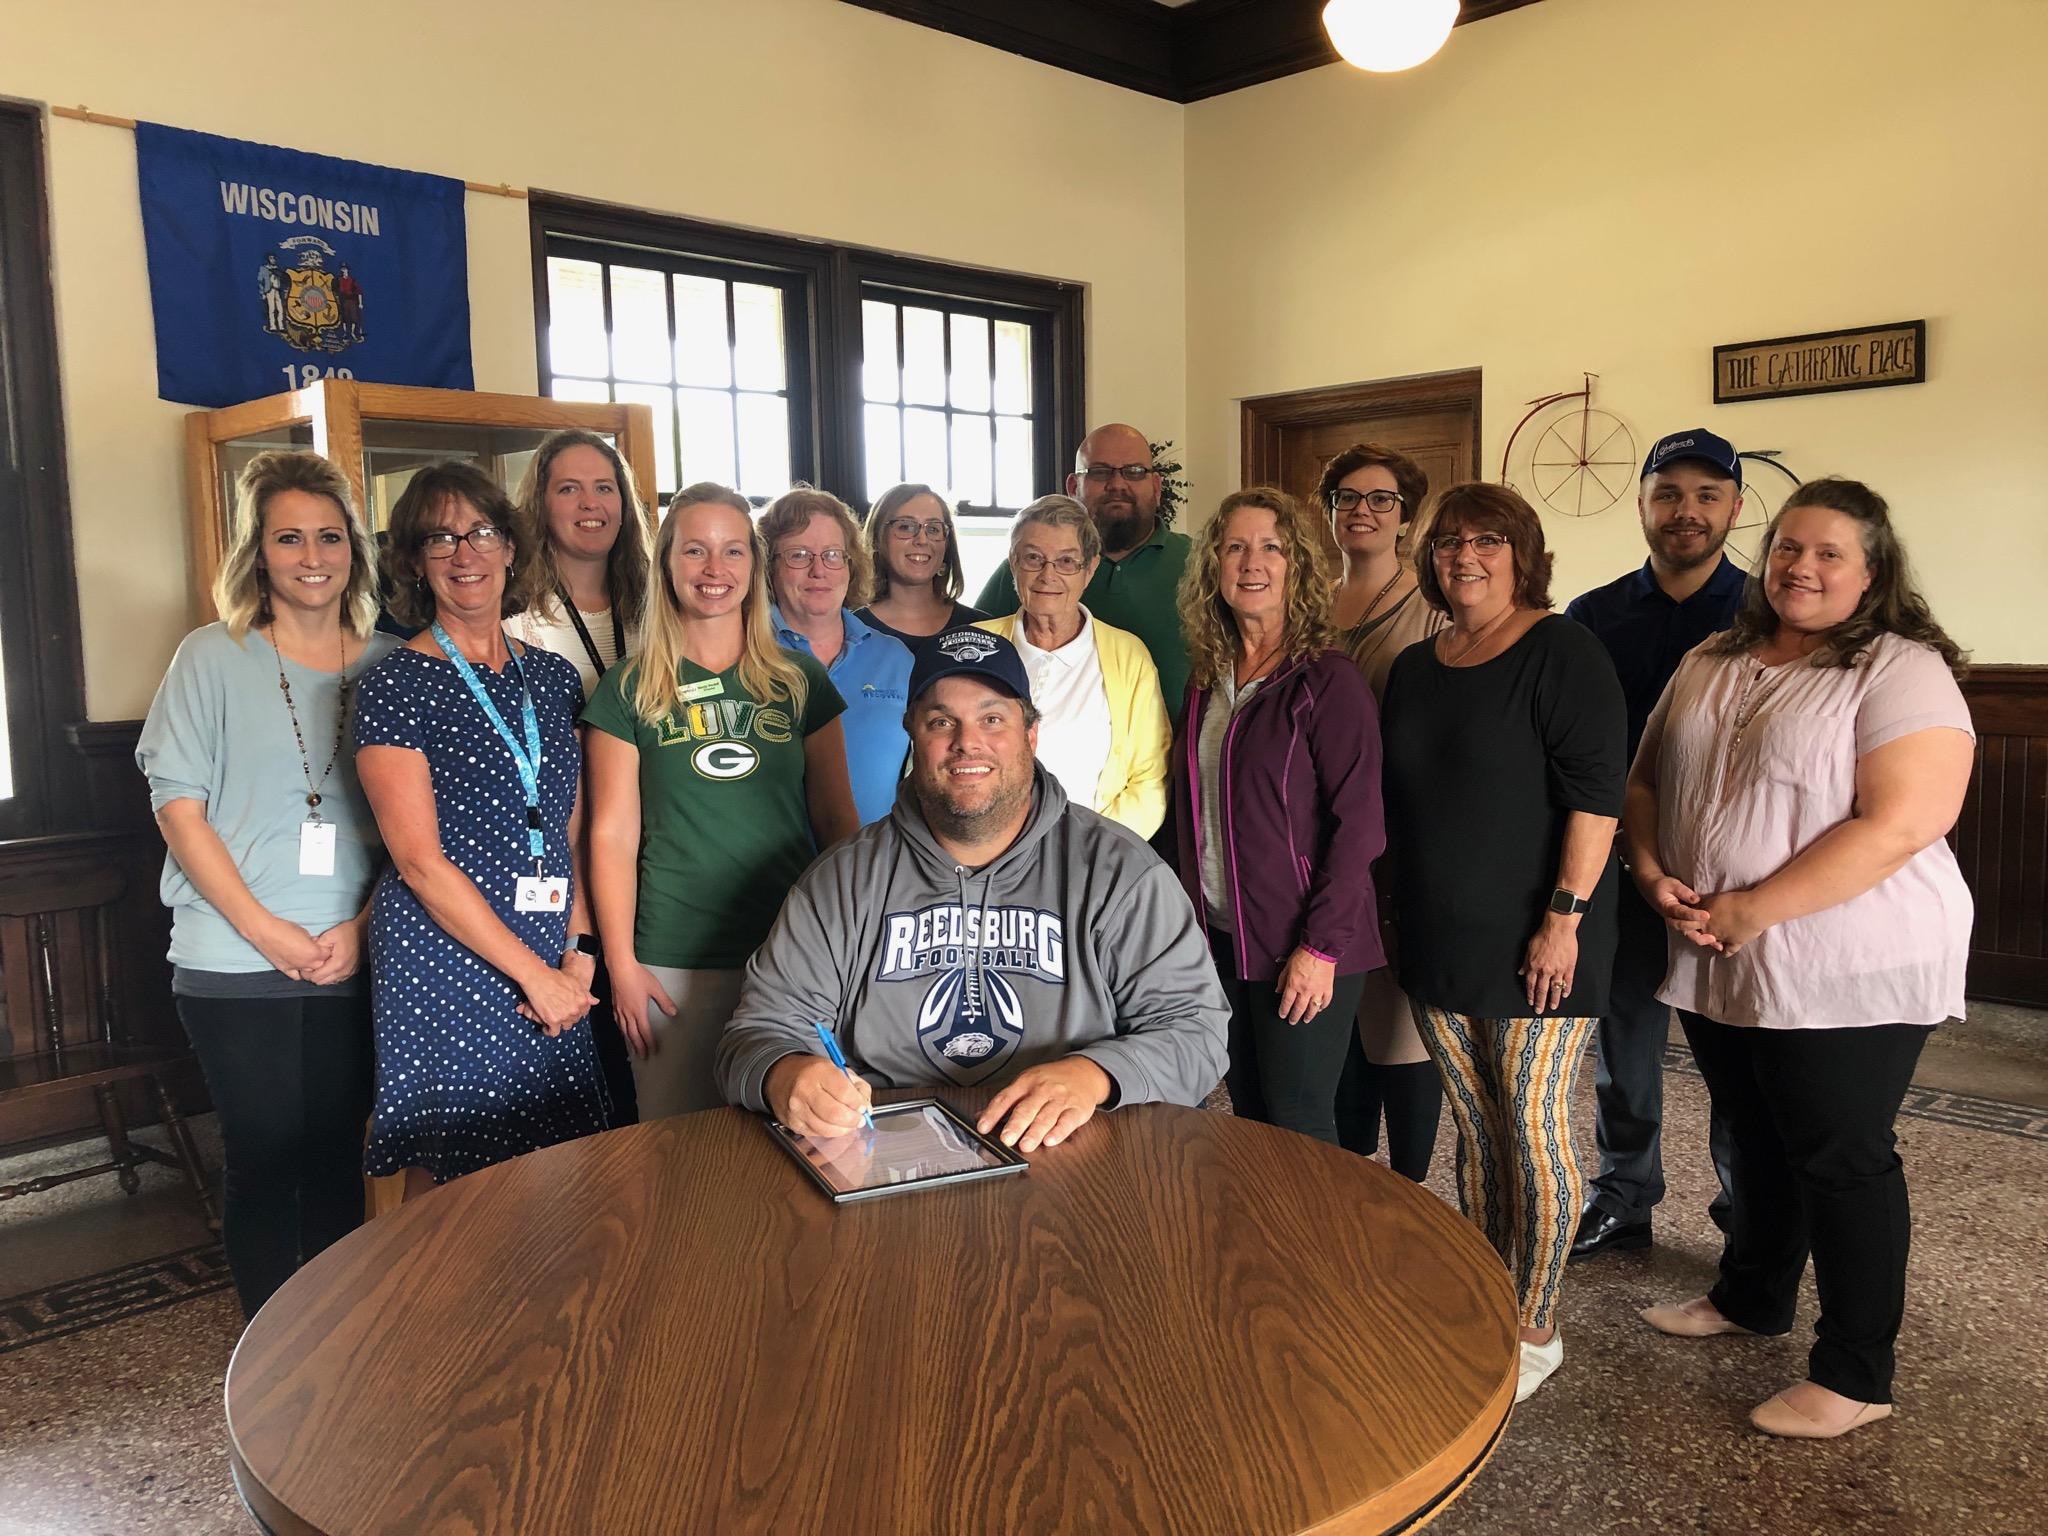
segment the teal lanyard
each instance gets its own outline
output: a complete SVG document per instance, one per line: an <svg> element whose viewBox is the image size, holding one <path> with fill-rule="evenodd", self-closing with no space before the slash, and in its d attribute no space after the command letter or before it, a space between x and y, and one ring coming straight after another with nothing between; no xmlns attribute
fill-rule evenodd
<svg viewBox="0 0 2048 1536"><path fill-rule="evenodd" d="M508 637L505 641L509 667L520 682L524 745L514 734L489 695L474 667L463 655L437 620L431 627L431 633L510 752L524 792L529 848L537 875L543 874L544 841L539 801L539 774L543 760L536 712L524 675Z"/></svg>

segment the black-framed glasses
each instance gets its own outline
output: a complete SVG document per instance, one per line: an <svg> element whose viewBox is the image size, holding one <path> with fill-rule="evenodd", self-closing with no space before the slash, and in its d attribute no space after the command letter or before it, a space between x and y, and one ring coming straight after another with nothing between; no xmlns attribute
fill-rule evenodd
<svg viewBox="0 0 2048 1536"><path fill-rule="evenodd" d="M1135 464L1118 465L1090 464L1083 472L1083 478L1097 485L1106 486L1119 477L1132 484L1142 483L1155 472L1151 464Z"/></svg>
<svg viewBox="0 0 2048 1536"><path fill-rule="evenodd" d="M1350 488L1339 488L1331 493L1330 504L1334 512L1345 513L1353 511L1363 502L1371 511L1380 514L1392 513L1404 505L1405 499L1399 492L1381 489L1363 492Z"/></svg>
<svg viewBox="0 0 2048 1536"><path fill-rule="evenodd" d="M475 555L486 556L496 553L506 547L509 539L503 530L491 524L480 524L462 535L447 531L436 531L421 535L416 548L429 559L446 559L454 557L457 542L467 542Z"/></svg>
<svg viewBox="0 0 2048 1536"><path fill-rule="evenodd" d="M778 562L787 569L802 571L810 569L815 560L828 570L837 571L847 566L848 555L844 548L832 547L819 551L802 548L795 548L779 552L776 557Z"/></svg>
<svg viewBox="0 0 2048 1536"><path fill-rule="evenodd" d="M946 524L939 519L921 520L905 516L890 519L884 526L887 532L894 537L908 541L921 534L931 542L943 542L946 532Z"/></svg>
<svg viewBox="0 0 2048 1536"><path fill-rule="evenodd" d="M1510 547L1511 541L1507 535L1496 532L1484 532L1468 536L1444 533L1429 540L1433 552L1440 557L1454 558L1468 542L1476 554L1483 556L1493 555Z"/></svg>
<svg viewBox="0 0 2048 1536"><path fill-rule="evenodd" d="M1018 568L1028 574L1039 574L1049 565L1062 576L1073 576L1078 574L1086 567L1086 561L1078 554L1070 552L1063 553L1049 560L1042 551L1034 550L1024 550L1015 554L1013 558Z"/></svg>

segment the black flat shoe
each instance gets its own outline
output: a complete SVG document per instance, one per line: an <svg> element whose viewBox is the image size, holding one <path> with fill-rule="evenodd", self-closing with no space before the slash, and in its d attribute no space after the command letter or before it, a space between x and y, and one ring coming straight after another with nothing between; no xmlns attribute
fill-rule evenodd
<svg viewBox="0 0 2048 1536"><path fill-rule="evenodd" d="M1584 1211L1570 1251L1570 1259L1589 1258L1605 1252L1647 1249L1653 1240L1650 1221L1625 1222L1590 1204Z"/></svg>

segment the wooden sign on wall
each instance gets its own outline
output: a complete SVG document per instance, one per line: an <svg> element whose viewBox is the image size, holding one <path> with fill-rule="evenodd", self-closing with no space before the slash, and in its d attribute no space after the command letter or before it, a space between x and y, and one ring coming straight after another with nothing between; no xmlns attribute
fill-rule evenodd
<svg viewBox="0 0 2048 1536"><path fill-rule="evenodd" d="M1925 320L1906 322L1719 346L1713 352L1713 397L1715 404L1924 382L1926 375Z"/></svg>

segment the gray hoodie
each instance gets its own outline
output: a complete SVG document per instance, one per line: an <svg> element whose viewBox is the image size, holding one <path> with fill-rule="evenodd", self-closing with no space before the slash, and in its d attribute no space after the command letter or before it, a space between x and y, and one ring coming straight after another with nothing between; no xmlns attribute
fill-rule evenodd
<svg viewBox="0 0 2048 1536"><path fill-rule="evenodd" d="M1005 853L977 872L959 865L937 845L906 780L891 814L823 854L791 891L768 938L748 963L742 999L716 1050L718 1083L729 1102L762 1112L766 1072L784 1054L819 1054L814 1020L832 1025L854 1070L881 1088L1005 1082L1024 1068L1073 1054L1088 1056L1114 1080L1110 1105L1160 1101L1197 1106L1224 1074L1228 1007L1189 899L1169 868L1133 832L1070 804L1055 779L1036 769L1033 809L1019 838Z"/></svg>

